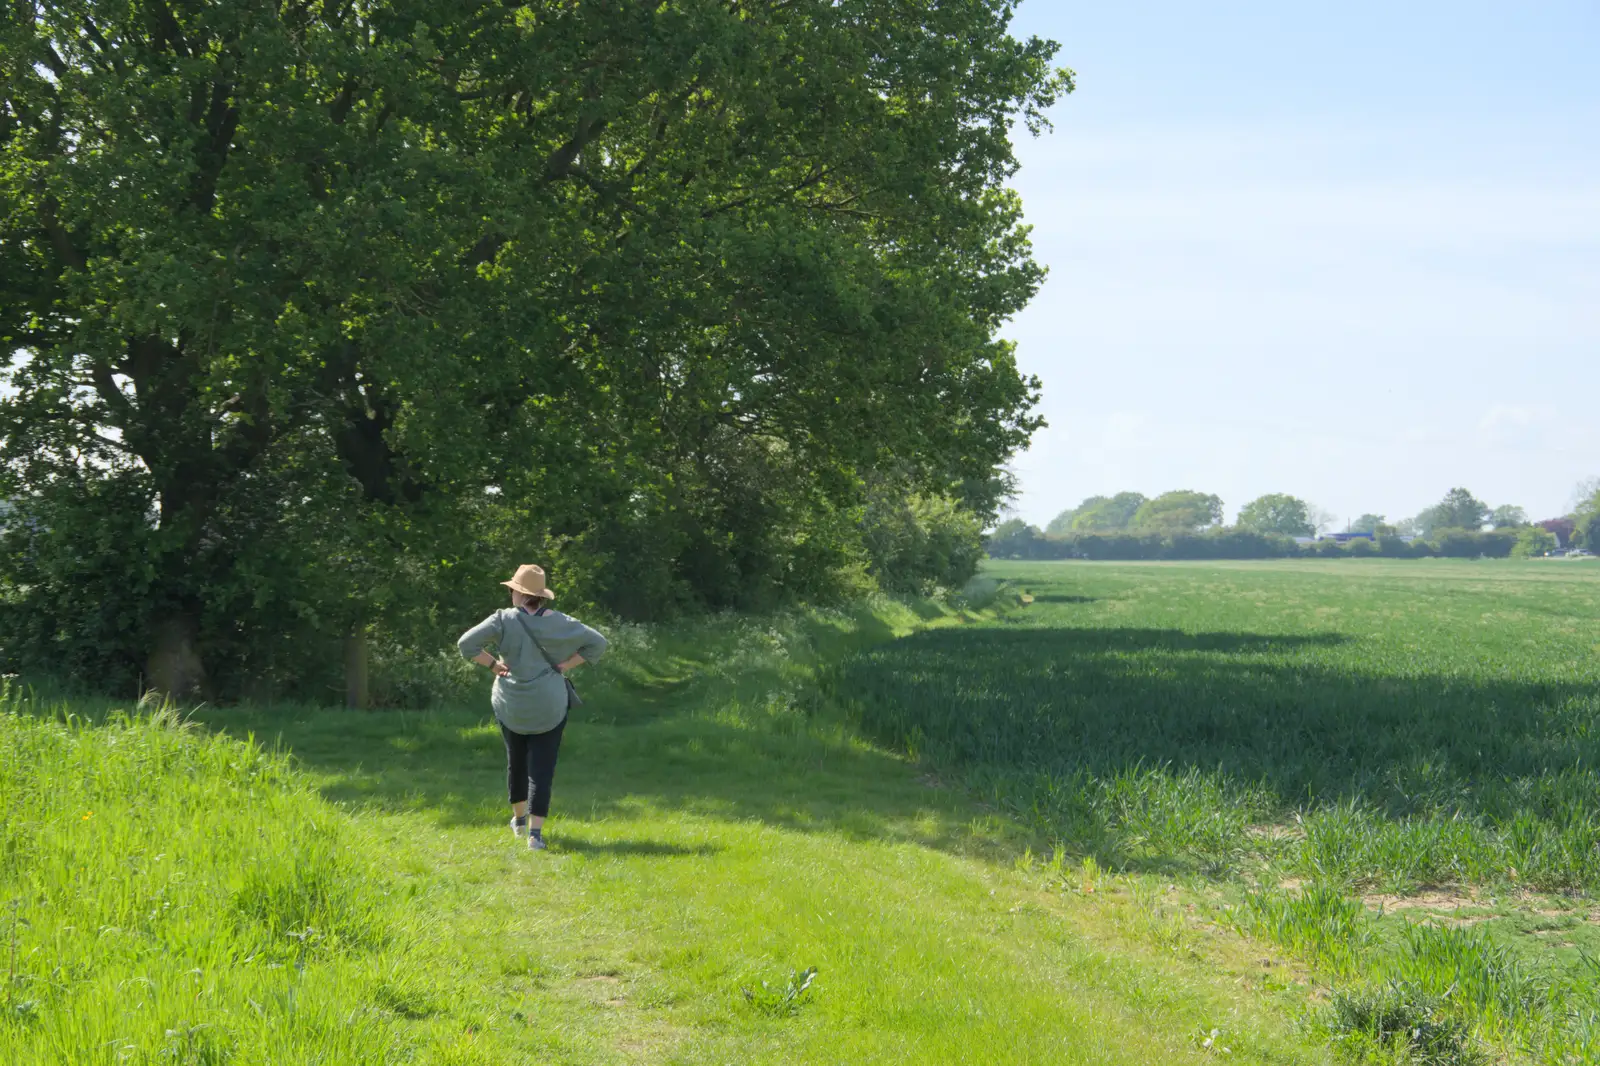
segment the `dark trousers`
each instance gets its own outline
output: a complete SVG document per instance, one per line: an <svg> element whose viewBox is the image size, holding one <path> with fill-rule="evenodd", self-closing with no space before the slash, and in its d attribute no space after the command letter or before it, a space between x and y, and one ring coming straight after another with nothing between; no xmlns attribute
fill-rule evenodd
<svg viewBox="0 0 1600 1066"><path fill-rule="evenodd" d="M513 732L501 724L501 730L507 753L507 784L509 800L513 804L529 800L529 814L543 818L548 815L554 773L562 736L566 722L565 718L555 728L543 733L525 734Z"/></svg>

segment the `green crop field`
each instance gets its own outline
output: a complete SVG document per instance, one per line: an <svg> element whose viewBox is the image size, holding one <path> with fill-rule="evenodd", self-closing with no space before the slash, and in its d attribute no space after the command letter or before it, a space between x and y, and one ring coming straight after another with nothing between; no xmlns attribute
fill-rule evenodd
<svg viewBox="0 0 1600 1066"><path fill-rule="evenodd" d="M1230 564L995 564L988 570L1018 591L1019 609L997 624L924 632L871 650L835 667L828 683L871 736L957 773L973 789L1099 867L1217 887L1229 918L1247 931L1274 937L1348 989L1339 1002L1352 1038L1382 1044L1400 1014L1475 1027L1487 1045L1549 1061L1595 1061L1600 1054L1600 946L1591 903L1600 883L1600 566L1578 563L1332 561Z"/></svg>

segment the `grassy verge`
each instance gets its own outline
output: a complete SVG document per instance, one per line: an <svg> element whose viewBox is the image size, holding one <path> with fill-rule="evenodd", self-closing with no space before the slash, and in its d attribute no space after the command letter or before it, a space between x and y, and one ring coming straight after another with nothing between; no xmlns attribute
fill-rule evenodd
<svg viewBox="0 0 1600 1066"><path fill-rule="evenodd" d="M1325 1062L1327 1055L1292 1023L1304 976L1262 981L1260 952L1218 923L1186 911L1176 916L1116 878L1090 890L1031 857L1028 831L861 736L818 693L821 665L917 629L972 627L972 615L882 603L850 612L619 633L615 660L585 677L586 708L570 727L558 777L550 853L529 855L504 828L502 751L483 707L426 713L354 713L294 708L207 710L186 727L170 716L78 700L72 706L11 696L0 720L0 805L6 810L0 913L16 962L5 974L0 1060L21 1063L863 1063L1166 1063L1223 1054L1243 1063Z"/></svg>
<svg viewBox="0 0 1600 1066"><path fill-rule="evenodd" d="M387 1009L402 1004L411 981L395 945L399 929L380 888L374 855L363 851L348 819L322 801L286 757L187 727L171 712L142 715L112 714L97 724L8 695L0 712L0 799L6 816L0 834L0 897L5 973L0 1055L6 1062L110 1063L165 1060L198 1063L253 1061L243 1049L272 1048L281 1061L357 1061L366 1048L387 1038Z"/></svg>
<svg viewBox="0 0 1600 1066"><path fill-rule="evenodd" d="M1028 589L1027 604L993 624L921 633L841 661L825 678L867 735L930 760L1068 851L1144 884L1173 881L1189 887L1188 901L1242 930L1289 947L1340 988L1323 1020L1338 1044L1379 1060L1471 1063L1486 1054L1542 1062L1588 1062L1600 1057L1600 928L1592 919L1600 866L1600 569L1528 563L1329 563L1103 565L1003 564L990 571Z"/></svg>

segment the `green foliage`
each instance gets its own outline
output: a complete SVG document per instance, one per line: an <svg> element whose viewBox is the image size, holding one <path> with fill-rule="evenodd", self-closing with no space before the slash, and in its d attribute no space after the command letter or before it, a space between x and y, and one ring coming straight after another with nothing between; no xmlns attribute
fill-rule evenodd
<svg viewBox="0 0 1600 1066"><path fill-rule="evenodd" d="M1582 547L1600 556L1600 479L1592 479L1580 486L1572 517L1573 526L1572 537L1575 546Z"/></svg>
<svg viewBox="0 0 1600 1066"><path fill-rule="evenodd" d="M1555 534L1538 526L1526 526L1518 531L1516 542L1510 555L1517 558L1533 558L1541 556L1557 549L1559 545Z"/></svg>
<svg viewBox="0 0 1600 1066"><path fill-rule="evenodd" d="M1505 558L1510 556L1519 539L1519 532L1506 530L1492 531L1482 531L1475 529L1446 528L1435 529L1428 541L1435 555L1447 558Z"/></svg>
<svg viewBox="0 0 1600 1066"><path fill-rule="evenodd" d="M1511 505L1502 505L1493 509L1488 518L1489 523L1497 530L1522 527L1528 524L1527 510L1519 506Z"/></svg>
<svg viewBox="0 0 1600 1066"><path fill-rule="evenodd" d="M1253 500L1242 509L1236 524L1242 528L1264 533L1273 533L1289 537L1314 535L1315 529L1309 515L1308 505L1302 500L1285 494L1268 494Z"/></svg>
<svg viewBox="0 0 1600 1066"><path fill-rule="evenodd" d="M1010 519L999 524L986 539L985 548L988 555L993 558L1028 559L1054 557L1046 553L1056 550L1039 530L1020 519Z"/></svg>
<svg viewBox="0 0 1600 1066"><path fill-rule="evenodd" d="M1087 533L1123 531L1129 528L1135 514L1149 500L1138 492L1123 492L1111 497L1096 496L1086 499L1075 511L1069 528L1073 532Z"/></svg>
<svg viewBox="0 0 1600 1066"><path fill-rule="evenodd" d="M1067 534L1071 529L1071 524L1077 513L1078 509L1070 508L1059 512L1046 526L1043 532L1048 536L1059 536Z"/></svg>
<svg viewBox="0 0 1600 1066"><path fill-rule="evenodd" d="M1406 540L1387 527L1373 541L1363 538L1342 542L1326 538L1302 545L1287 536L1241 528L1223 528L1192 532L1134 532L1103 534L1071 534L1049 538L1020 520L1004 523L989 537L988 552L993 559L1083 559L1101 561L1236 559L1261 559L1303 556L1331 559L1371 557L1410 559L1438 556L1448 558L1508 558L1526 530L1477 531L1441 528L1430 538Z"/></svg>
<svg viewBox="0 0 1600 1066"><path fill-rule="evenodd" d="M1594 511L1574 525L1574 543L1588 550L1593 554L1600 555L1600 511Z"/></svg>
<svg viewBox="0 0 1600 1066"><path fill-rule="evenodd" d="M180 5L98 1L38 4L0 24L0 341L10 353L0 405L0 493L20 506L0 548L7 611L0 638L9 659L42 665L91 636L100 680L231 695L305 676L304 691L320 694L320 651L352 631L434 647L486 607L494 576L531 557L550 564L566 603L596 603L633 618L824 596L869 562L858 521L873 486L892 474L910 497L953 500L979 523L991 520L1005 490L996 472L1036 427L1037 387L996 332L1039 285L1011 177L1013 122L1036 129L1071 77L1050 67L1054 44L1009 37L1006 0L905 12L886 0L843 5L395 6ZM68 606L98 601L117 589L115 619L81 620Z"/></svg>
<svg viewBox="0 0 1600 1066"><path fill-rule="evenodd" d="M1382 557L1402 559L1429 557L1433 551L1426 542L1419 539L1408 540L1397 532L1379 534L1376 539L1377 551Z"/></svg>
<svg viewBox="0 0 1600 1066"><path fill-rule="evenodd" d="M1377 534L1381 528L1388 528L1386 525L1385 516L1369 513L1365 513L1353 522L1349 528L1349 532Z"/></svg>
<svg viewBox="0 0 1600 1066"><path fill-rule="evenodd" d="M1194 532L1221 522L1223 511L1222 500L1217 496L1186 490L1178 490L1163 494L1142 504L1133 515L1129 528L1139 531Z"/></svg>
<svg viewBox="0 0 1600 1066"><path fill-rule="evenodd" d="M1466 489L1457 487L1450 490L1441 502L1419 513L1415 520L1418 532L1425 537L1431 537L1439 530L1457 530L1478 531L1489 518L1490 512L1488 505L1477 499Z"/></svg>
<svg viewBox="0 0 1600 1066"><path fill-rule="evenodd" d="M1239 529L1221 529L1195 533L1140 532L1071 534L1057 537L1044 537L1030 527L1007 523L990 536L989 553L992 558L1034 559L1148 560L1165 559L1241 559L1286 557L1297 553L1297 545L1289 538Z"/></svg>
<svg viewBox="0 0 1600 1066"><path fill-rule="evenodd" d="M870 504L862 528L873 577L884 591L924 596L939 588L959 589L973 578L985 553L979 520L952 499L943 497L901 496L894 494Z"/></svg>

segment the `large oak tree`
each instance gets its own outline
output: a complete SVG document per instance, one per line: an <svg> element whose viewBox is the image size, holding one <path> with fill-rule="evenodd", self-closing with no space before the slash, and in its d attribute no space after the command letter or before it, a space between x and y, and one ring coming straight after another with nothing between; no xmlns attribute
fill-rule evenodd
<svg viewBox="0 0 1600 1066"><path fill-rule="evenodd" d="M165 690L188 691L293 631L348 632L436 587L494 531L571 556L570 578L638 615L663 595L731 603L759 588L793 589L839 561L876 470L905 488L992 515L1003 462L1033 430L1037 383L1020 375L996 328L1034 293L1040 278L1008 179L1014 121L1033 125L1069 80L1050 68L1053 44L1008 36L1009 0L565 2L243 2L82 0L5 3L0 47L0 337L13 356L0 409L0 494L16 498L2 580L32 647L96 648L106 669L135 667ZM116 609L83 611L85 595Z"/></svg>

